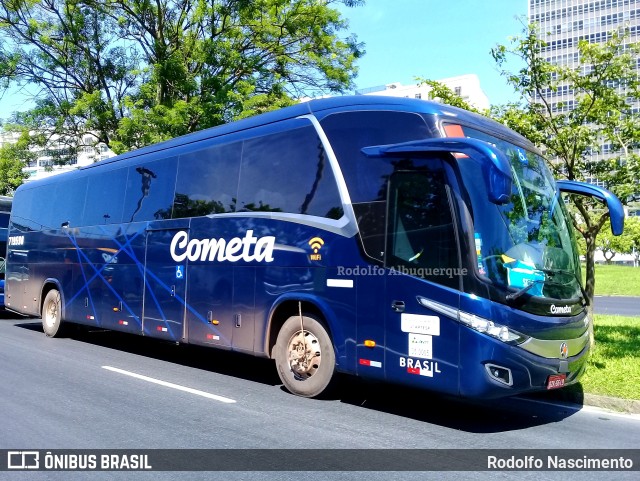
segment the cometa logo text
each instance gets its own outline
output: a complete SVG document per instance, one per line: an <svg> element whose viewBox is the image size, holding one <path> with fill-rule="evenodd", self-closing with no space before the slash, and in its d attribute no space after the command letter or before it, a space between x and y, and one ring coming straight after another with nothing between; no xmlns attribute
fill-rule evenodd
<svg viewBox="0 0 640 481"><path fill-rule="evenodd" d="M561 307L559 306L551 305L550 310L551 314L567 314L571 313L571 307L567 305Z"/></svg>
<svg viewBox="0 0 640 481"><path fill-rule="evenodd" d="M170 253L173 260L178 263L182 262L186 259L193 262L198 261L224 261L235 262L239 260L245 261L272 262L275 243L275 237L271 236L256 238L253 234L253 230L248 230L243 238L235 237L227 241L223 238L199 239L189 239L187 231L180 231L175 234L170 245Z"/></svg>

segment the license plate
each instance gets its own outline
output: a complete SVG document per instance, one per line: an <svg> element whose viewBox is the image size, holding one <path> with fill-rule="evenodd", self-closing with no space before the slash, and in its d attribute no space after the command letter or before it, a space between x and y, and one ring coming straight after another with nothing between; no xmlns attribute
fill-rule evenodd
<svg viewBox="0 0 640 481"><path fill-rule="evenodd" d="M550 375L547 381L547 390L560 388L565 385L566 375L565 374L561 374L557 375Z"/></svg>

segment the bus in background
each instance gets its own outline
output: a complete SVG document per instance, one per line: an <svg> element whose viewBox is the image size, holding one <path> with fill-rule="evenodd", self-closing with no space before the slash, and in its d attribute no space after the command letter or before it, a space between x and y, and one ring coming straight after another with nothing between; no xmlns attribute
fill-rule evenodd
<svg viewBox="0 0 640 481"><path fill-rule="evenodd" d="M526 139L498 123L463 110L424 100L367 96L348 96L315 100L139 149L78 170L25 184L16 191L10 225L6 284L7 308L22 314L41 318L45 335L55 337L70 322L272 358L284 387L294 394L313 398L326 392L338 372L465 397L492 398L561 387L576 382L585 370L593 327L580 277L580 265L574 235L561 192L593 196L607 204L614 234L623 232L622 204L609 191L592 185L553 179L539 151Z"/></svg>
<svg viewBox="0 0 640 481"><path fill-rule="evenodd" d="M4 309L4 295L5 273L5 261L7 249L8 227L12 203L12 197L6 196L0 196L0 309Z"/></svg>

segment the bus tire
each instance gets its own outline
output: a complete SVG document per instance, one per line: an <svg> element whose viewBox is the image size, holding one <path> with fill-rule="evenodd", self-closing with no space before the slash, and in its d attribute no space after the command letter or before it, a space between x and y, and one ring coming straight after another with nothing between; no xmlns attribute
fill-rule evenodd
<svg viewBox="0 0 640 481"><path fill-rule="evenodd" d="M43 303L42 314L42 324L45 335L49 337L59 337L63 331L62 327L61 304L61 300L60 293L55 289L51 289L46 295Z"/></svg>
<svg viewBox="0 0 640 481"><path fill-rule="evenodd" d="M304 343L302 336L300 315L295 315L286 320L279 332L274 350L274 356L279 377L288 391L294 394L307 398L317 397L328 392L333 380L336 369L335 354L333 344L329 335L323 324L315 318L308 315L303 315Z"/></svg>

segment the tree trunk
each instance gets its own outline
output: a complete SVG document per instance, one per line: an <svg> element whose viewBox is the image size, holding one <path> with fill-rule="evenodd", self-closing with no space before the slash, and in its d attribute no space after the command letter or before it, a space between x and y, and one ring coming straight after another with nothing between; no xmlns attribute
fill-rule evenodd
<svg viewBox="0 0 640 481"><path fill-rule="evenodd" d="M585 291L587 295L587 299L590 307L592 308L595 289L595 252L596 250L595 235L588 234L584 236L586 244L586 252L585 256L586 260L586 272Z"/></svg>
<svg viewBox="0 0 640 481"><path fill-rule="evenodd" d="M605 259L606 264L609 265L612 263L612 260L615 256L616 252L612 250L603 250L603 255Z"/></svg>

